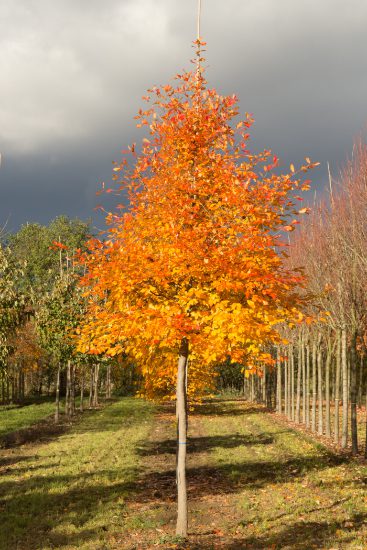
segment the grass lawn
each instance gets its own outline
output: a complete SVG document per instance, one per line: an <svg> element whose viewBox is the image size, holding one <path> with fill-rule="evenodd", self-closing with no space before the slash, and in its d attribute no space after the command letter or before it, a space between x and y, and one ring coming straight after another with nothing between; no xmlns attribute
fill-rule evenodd
<svg viewBox="0 0 367 550"><path fill-rule="evenodd" d="M176 504L175 467L175 419L173 407L167 405L157 408L141 400L124 398L99 410L86 412L67 433L51 436L47 442L35 442L0 450L0 550L49 550L53 548L95 550L189 549L237 549L308 550L313 549L367 549L367 468L365 459L336 455L306 434L297 432L277 417L258 406L232 399L203 403L190 416L188 453L189 539L182 542L175 537Z"/></svg>
<svg viewBox="0 0 367 550"><path fill-rule="evenodd" d="M175 519L175 432L173 415L163 411L143 450L144 468L140 477L141 489L128 505L125 527L129 533L125 545L118 547L131 550L144 548L227 549L285 549L290 550L367 548L367 468L364 460L337 456L305 434L296 432L260 407L233 400L204 404L196 409L190 419L188 452L189 514L189 539L188 543L178 542L174 535Z"/></svg>
<svg viewBox="0 0 367 550"><path fill-rule="evenodd" d="M220 416L204 416L204 429L210 438L223 438L223 433L232 434L213 449L212 457L216 466L228 480L227 495L232 493L237 513L231 518L227 518L222 530L232 532L244 548L304 549L315 548L367 548L367 469L365 460L354 460L337 456L309 438L276 421L273 415L264 414L257 407L230 403L222 405ZM242 409L244 414L241 419L234 412Z"/></svg>
<svg viewBox="0 0 367 550"><path fill-rule="evenodd" d="M110 548L110 543L123 536L125 499L139 470L139 458L136 451L137 443L146 438L151 426L153 406L141 400L125 398L96 411L86 411L78 422L68 432L45 443L24 445L10 449L3 449L0 453L0 515L1 519L0 540L0 550L23 550L61 548L65 549L78 548L88 550Z"/></svg>

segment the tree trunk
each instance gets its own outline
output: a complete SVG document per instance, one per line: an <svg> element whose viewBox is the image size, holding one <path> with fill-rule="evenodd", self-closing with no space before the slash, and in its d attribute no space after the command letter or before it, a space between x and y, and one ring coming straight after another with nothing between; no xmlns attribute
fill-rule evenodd
<svg viewBox="0 0 367 550"><path fill-rule="evenodd" d="M357 357L357 352L356 348L357 344L357 333L358 332L354 331L351 344L350 376L350 384L351 426L352 452L353 456L354 455L358 454L358 445L357 422Z"/></svg>
<svg viewBox="0 0 367 550"><path fill-rule="evenodd" d="M277 412L282 415L282 398L281 377L281 370L280 353L279 346L277 349L277 387L276 385L277 391Z"/></svg>
<svg viewBox="0 0 367 550"><path fill-rule="evenodd" d="M81 374L80 389L80 411L83 412L84 404L84 369Z"/></svg>
<svg viewBox="0 0 367 550"><path fill-rule="evenodd" d="M340 392L340 385L341 363L341 334L339 328L337 331L336 356L336 367L335 376L334 399L334 440L337 445L339 445L339 414Z"/></svg>
<svg viewBox="0 0 367 550"><path fill-rule="evenodd" d="M361 352L359 364L359 375L358 394L358 406L360 409L362 405L363 387L363 365L364 353L362 350Z"/></svg>
<svg viewBox="0 0 367 550"><path fill-rule="evenodd" d="M56 392L55 411L55 422L56 424L59 420L60 410L60 372L61 368L60 367L60 363L58 363L57 377L56 382Z"/></svg>
<svg viewBox="0 0 367 550"><path fill-rule="evenodd" d="M303 332L301 334L301 354L302 376L302 421L305 426L306 424L306 369L305 346L305 336Z"/></svg>
<svg viewBox="0 0 367 550"><path fill-rule="evenodd" d="M327 351L325 377L325 401L326 405L325 416L325 432L327 437L331 437L330 413L330 369L332 354L331 341L329 336L327 344Z"/></svg>
<svg viewBox="0 0 367 550"><path fill-rule="evenodd" d="M74 416L75 414L75 377L76 371L75 366L73 363L71 366L71 379L70 398L70 408L71 416Z"/></svg>
<svg viewBox="0 0 367 550"><path fill-rule="evenodd" d="M92 408L93 404L93 398L94 380L94 367L91 367L90 372L90 379L89 398L89 408Z"/></svg>
<svg viewBox="0 0 367 550"><path fill-rule="evenodd" d="M71 399L71 364L70 360L68 360L67 365L67 371L66 386L65 407L65 413L68 419L69 417L70 419L71 409L71 405L70 407Z"/></svg>
<svg viewBox="0 0 367 550"><path fill-rule="evenodd" d="M347 337L346 328L344 325L341 332L341 359L342 381L342 438L341 447L346 449L348 440L348 375L347 352Z"/></svg>
<svg viewBox="0 0 367 550"><path fill-rule="evenodd" d="M286 416L289 417L289 409L288 390L288 379L289 375L288 364L288 360L285 360L284 363L284 411Z"/></svg>
<svg viewBox="0 0 367 550"><path fill-rule="evenodd" d="M309 428L310 424L310 347L309 342L307 342L306 351L306 427Z"/></svg>
<svg viewBox="0 0 367 550"><path fill-rule="evenodd" d="M187 537L188 523L187 496L186 470L187 434L187 424L188 426L187 412L186 374L189 349L187 339L183 338L181 344L179 354L177 377L176 404L177 434L177 462L176 473L177 495L177 513L176 534L182 537Z"/></svg>
<svg viewBox="0 0 367 550"><path fill-rule="evenodd" d="M291 420L294 421L295 419L295 370L294 357L293 348L294 347L290 346L289 351L290 358L291 374Z"/></svg>
<svg viewBox="0 0 367 550"><path fill-rule="evenodd" d="M317 355L317 342L315 336L313 340L312 355L312 431L316 433L316 403L317 397L316 393L317 387L316 373Z"/></svg>
<svg viewBox="0 0 367 550"><path fill-rule="evenodd" d="M323 434L323 404L322 371L322 356L321 339L321 335L319 335L318 340L317 366L318 382L318 434L321 435Z"/></svg>
<svg viewBox="0 0 367 550"><path fill-rule="evenodd" d="M298 347L298 351L297 372L297 386L296 407L296 417L295 419L298 424L300 423L300 413L301 391L301 339L299 339Z"/></svg>
<svg viewBox="0 0 367 550"><path fill-rule="evenodd" d="M109 365L107 366L106 377L106 399L110 399L111 397L111 365Z"/></svg>
<svg viewBox="0 0 367 550"><path fill-rule="evenodd" d="M99 405L98 397L98 393L99 373L99 369L100 367L98 363L95 367L94 382L94 389L93 402L93 406L96 407Z"/></svg>

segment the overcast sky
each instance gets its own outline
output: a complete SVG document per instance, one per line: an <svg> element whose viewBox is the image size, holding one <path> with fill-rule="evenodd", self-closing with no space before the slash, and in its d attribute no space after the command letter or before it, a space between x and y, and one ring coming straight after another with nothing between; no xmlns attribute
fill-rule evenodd
<svg viewBox="0 0 367 550"><path fill-rule="evenodd" d="M142 104L141 97L151 85L166 83L183 68L189 69L196 29L196 0L1 0L0 5L0 152L3 156L0 171L0 226L7 222L8 230L14 230L27 221L47 222L59 214L94 219L94 223L102 225L92 208L102 200L95 193L101 181L111 181L111 162L120 158L119 153L127 144L145 136L135 128L134 115ZM367 119L367 0L203 0L201 36L207 41L208 83L224 94L237 93L242 111L254 113L253 148L270 147L287 167L290 162L299 163L306 155L321 162L321 167L313 173L314 187L321 191L326 181L326 162L329 161L335 174L352 148L354 137L365 131Z"/></svg>

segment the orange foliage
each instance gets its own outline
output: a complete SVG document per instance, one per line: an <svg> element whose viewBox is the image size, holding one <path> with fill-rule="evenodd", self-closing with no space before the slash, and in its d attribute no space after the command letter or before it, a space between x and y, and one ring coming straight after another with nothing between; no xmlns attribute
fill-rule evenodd
<svg viewBox="0 0 367 550"><path fill-rule="evenodd" d="M151 136L143 141L140 155L135 145L130 147L121 163L115 165L114 171L119 190L129 191L129 211L108 214L109 231L107 240L92 239L84 259L86 274L82 282L89 297L89 313L79 331L79 351L115 355L124 352L133 357L142 368L148 395L172 394L176 375L176 359L181 338L187 338L190 346L189 393L201 393L212 379L212 365L230 356L234 361L271 360L262 350L264 343L280 340L275 326L287 320L298 321L300 300L296 290L301 281L300 276L285 269L279 251L282 246L279 235L294 225L287 219L298 215L292 196L295 189L303 189L309 182L302 183L299 174L315 166L308 160L297 172L293 166L290 174L276 174L278 159L268 151L255 155L248 150L249 130L252 123L250 115L234 124L238 111L236 96L224 97L206 86L200 65L198 70L177 75L177 87L166 86L149 90L150 109L139 111L138 126L149 126ZM201 43L197 40L198 56L201 57ZM131 167L127 156L134 157Z"/></svg>

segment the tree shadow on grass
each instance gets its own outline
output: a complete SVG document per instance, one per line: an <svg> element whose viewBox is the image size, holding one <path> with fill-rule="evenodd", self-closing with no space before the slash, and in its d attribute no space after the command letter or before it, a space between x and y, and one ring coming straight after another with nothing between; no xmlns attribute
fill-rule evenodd
<svg viewBox="0 0 367 550"><path fill-rule="evenodd" d="M122 498L139 505L146 504L158 506L164 502L171 503L176 500L175 469L173 456L168 469L158 472L141 472L138 468L122 469L117 468L98 472L83 472L72 475L57 475L57 470L45 476L35 468L32 472L32 477L19 481L3 476L0 492L0 508L2 519L2 534L3 548L13 548L32 550L41 546L79 545L104 536L104 531L115 528L97 522L96 528L91 528L91 523L101 510L111 502ZM246 462L238 464L223 464L215 467L194 465L188 468L189 500L193 501L197 499L215 494L228 494L240 492L247 488L264 487L268 483L279 483L302 476L307 471L324 469L335 463L336 457L322 455L318 457L296 458L279 462ZM269 536L263 539L265 545L257 548L265 548L277 543ZM257 541L253 539L244 539L244 543L256 548ZM75 532L65 531L65 525L75 525ZM120 517L123 513L125 504L121 504ZM304 523L299 523L300 528L306 528ZM13 521L18 522L14 530ZM286 533L281 536L286 540Z"/></svg>
<svg viewBox="0 0 367 550"><path fill-rule="evenodd" d="M216 402L204 402L203 404L195 406L194 410L189 413L189 415L196 416L244 416L254 414L258 414L262 412L266 412L268 410L263 406L254 407L252 406L237 406L230 401L229 402L221 401ZM245 405L245 402L239 402L242 403Z"/></svg>
<svg viewBox="0 0 367 550"><path fill-rule="evenodd" d="M39 441L48 442L58 437L66 432L70 427L70 423L62 422L55 424L52 416L45 419L34 424L26 428L22 428L18 430L8 433L0 438L0 448L10 448L19 446L25 444Z"/></svg>
<svg viewBox="0 0 367 550"><path fill-rule="evenodd" d="M253 536L235 539L226 541L225 546L218 546L230 550L258 550L265 549L280 550L284 548L295 550L308 550L311 548L326 548L325 544L331 544L336 533L343 532L343 549L347 544L356 540L356 531L366 523L367 513L356 513L347 522L343 521L333 521L329 522L323 521L299 521L288 524L280 531L270 530L265 534L261 536ZM187 549L194 550L201 550L212 549L214 542L219 543L221 538L211 536L209 533L202 537L200 536L193 536L193 540L177 547L181 550ZM342 548L340 544L336 543L335 547ZM346 523L352 527L348 527Z"/></svg>
<svg viewBox="0 0 367 550"><path fill-rule="evenodd" d="M189 437L187 447L189 454L209 451L215 448L225 448L230 449L242 446L265 445L273 444L274 440L273 435L266 433L255 435L241 435L237 434L220 436ZM137 451L142 456L146 456L166 454L176 454L177 442L173 439L168 439L161 441L148 442Z"/></svg>
<svg viewBox="0 0 367 550"><path fill-rule="evenodd" d="M90 528L98 514L113 501L121 501L137 488L132 480L138 473L136 468L108 470L102 471L72 475L57 475L57 470L50 475L45 475L36 471L44 466L40 464L40 468L35 468L32 477L26 479L14 480L4 474L0 486L0 511L2 526L0 533L0 548L16 548L20 550L31 550L46 547L60 547L64 545L78 547L81 543L99 539L111 526L107 517L105 526L103 521L96 522L96 527ZM124 504L121 504L121 509L118 513L122 516Z"/></svg>
<svg viewBox="0 0 367 550"><path fill-rule="evenodd" d="M109 400L104 407L100 407L96 409L85 409L81 413L78 409L75 415L69 420L62 412L60 415L60 421L55 425L53 414L27 427L0 436L0 449L14 448L25 444L41 442L46 443L50 442L71 431L81 434L85 433L107 431L119 431L125 422L130 426L141 423L144 418L139 410L134 414L130 411L128 407L112 407L117 400ZM101 421L99 419L103 413Z"/></svg>
<svg viewBox="0 0 367 550"><path fill-rule="evenodd" d="M12 466L14 464L18 464L19 462L23 462L31 460L32 457L28 456L24 456L13 455L9 456L0 457L0 468L4 468Z"/></svg>
<svg viewBox="0 0 367 550"><path fill-rule="evenodd" d="M227 463L214 466L188 466L187 471L188 489L189 499L198 499L215 494L229 494L238 493L248 489L262 488L271 483L285 483L298 478L311 471L319 471L334 465L343 463L347 459L330 454L325 454L314 457L298 457L276 462L270 461L247 461L236 463ZM139 489L138 494L134 496L134 501L151 502L158 500L165 502L170 502L176 499L175 472L175 465L172 460L172 468L154 472L150 472L140 477L136 484Z"/></svg>

